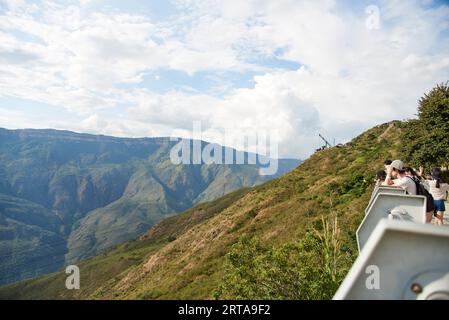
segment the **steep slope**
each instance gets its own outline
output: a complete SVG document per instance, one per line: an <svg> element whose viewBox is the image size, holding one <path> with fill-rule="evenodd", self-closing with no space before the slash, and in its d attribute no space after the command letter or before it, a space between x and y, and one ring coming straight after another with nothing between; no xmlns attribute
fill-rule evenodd
<svg viewBox="0 0 449 320"><path fill-rule="evenodd" d="M136 237L161 220L184 210L201 201L211 200L242 187L258 184L272 177L259 175L259 165L234 166L213 164L175 165L170 161L170 151L176 143L168 138L127 139L52 130L10 130L0 129L0 193L27 201L34 206L40 206L57 217L61 222L54 239L40 235L41 241L29 243L37 255L42 252L39 246L57 248L53 255L43 254L33 257L46 267L34 275L57 270L64 265L90 256L119 243ZM15 256L25 255L19 258L5 255L0 261L0 283L6 283L17 279L14 274L26 276L29 269L24 263L27 259L28 252L16 248ZM7 236L0 238L0 245L10 252L13 241L7 242ZM280 172L291 169L298 161L284 162ZM12 233L18 242L28 238L17 230ZM44 229L35 229L31 218L29 227L38 232L44 233ZM20 222L26 225L28 216ZM8 227L14 229L17 223Z"/></svg>
<svg viewBox="0 0 449 320"><path fill-rule="evenodd" d="M115 249L83 261L78 264L83 275L81 290L72 291L65 290L66 273L62 272L44 276L36 279L22 281L16 284L0 287L0 299L41 299L47 297L62 299L84 298L89 296L106 283L120 277L132 266L142 263L145 257L150 255L167 244L171 242L191 228L209 219L223 210L245 195L250 189L241 189L211 202L199 204L195 207L175 216L163 220L140 238L120 245Z"/></svg>
<svg viewBox="0 0 449 320"><path fill-rule="evenodd" d="M0 257L2 261L0 265L0 274L7 274L7 281L12 282L17 281L25 277L33 277L54 270L50 266L55 265L60 266L64 261L63 256L66 249L64 243L63 239L60 233L63 224L60 218L53 212L40 205L18 198L2 194L0 194L0 240ZM17 268L17 264L23 266L22 268ZM49 257L43 261L43 256Z"/></svg>
<svg viewBox="0 0 449 320"><path fill-rule="evenodd" d="M173 237L170 223L176 225L181 216L171 218L154 227L143 237L130 243L130 249L127 253L135 258L138 262L129 264L118 271L105 276L104 271L114 267L113 259L117 260L124 255L123 247L107 253L104 258L99 256L80 265L82 282L86 286L77 292L66 290L64 286L65 275L61 272L50 276L20 283L0 289L0 296L6 298L85 298L108 299L204 299L213 298L214 291L219 285L223 276L225 255L243 234L257 236L267 243L275 246L302 238L309 227L320 223L320 215L338 214L343 234L346 253L354 260L356 256L355 231L363 216L363 210L369 198L374 172L382 167L384 159L398 157L402 126L399 121L374 127L341 148L336 147L317 152L297 168L281 177L246 191L206 219L193 224L189 224ZM198 215L199 207L185 213L191 222ZM170 240L164 243L156 242L161 237ZM91 282L98 274L103 280ZM225 201L226 197L218 200Z"/></svg>

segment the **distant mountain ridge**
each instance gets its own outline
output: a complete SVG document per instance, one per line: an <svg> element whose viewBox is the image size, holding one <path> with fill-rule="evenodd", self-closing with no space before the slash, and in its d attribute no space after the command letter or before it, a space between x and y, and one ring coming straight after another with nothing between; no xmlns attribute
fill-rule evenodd
<svg viewBox="0 0 449 320"><path fill-rule="evenodd" d="M170 160L170 150L177 142L164 137L154 138L120 138L47 129L35 129L15 130L0 129L0 283L8 283L57 270L66 263L71 263L90 256L119 243L136 237L163 219L187 209L200 202L212 200L239 188L256 185L292 169L300 163L297 159L280 159L278 174L271 176L260 176L258 171L261 165L234 165L222 164L174 165Z"/></svg>

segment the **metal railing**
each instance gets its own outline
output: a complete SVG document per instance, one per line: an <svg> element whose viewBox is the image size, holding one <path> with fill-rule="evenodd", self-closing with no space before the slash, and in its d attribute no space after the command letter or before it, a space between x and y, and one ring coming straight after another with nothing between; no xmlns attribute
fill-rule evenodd
<svg viewBox="0 0 449 320"><path fill-rule="evenodd" d="M335 295L333 300L352 299L449 299L449 228L425 223L426 207L426 198L422 196L413 196L401 194L401 190L381 187L374 191L373 195L365 212L365 216L357 231L357 238L359 249L359 255Z"/></svg>

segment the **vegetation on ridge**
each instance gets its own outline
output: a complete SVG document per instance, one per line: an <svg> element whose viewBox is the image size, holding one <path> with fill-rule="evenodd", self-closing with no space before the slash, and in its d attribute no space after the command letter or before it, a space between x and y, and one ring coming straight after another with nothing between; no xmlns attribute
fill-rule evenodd
<svg viewBox="0 0 449 320"><path fill-rule="evenodd" d="M422 97L419 101L418 114L419 118L408 121L406 130L404 135L402 151L405 159L417 167L423 165L428 169L441 166L449 167L449 83L447 82L438 85Z"/></svg>

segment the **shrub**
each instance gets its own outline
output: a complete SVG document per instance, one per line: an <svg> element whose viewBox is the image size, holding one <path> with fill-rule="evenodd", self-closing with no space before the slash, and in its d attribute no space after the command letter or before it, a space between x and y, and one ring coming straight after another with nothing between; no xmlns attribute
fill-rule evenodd
<svg viewBox="0 0 449 320"><path fill-rule="evenodd" d="M350 266L349 256L343 252L339 227L336 216L332 221L321 220L321 230L313 229L308 231L303 239L298 242L287 243L277 248L272 247L264 243L255 237L251 238L244 236L235 244L227 255L227 259L224 276L221 285L215 290L214 295L216 299L328 299L332 297Z"/></svg>

